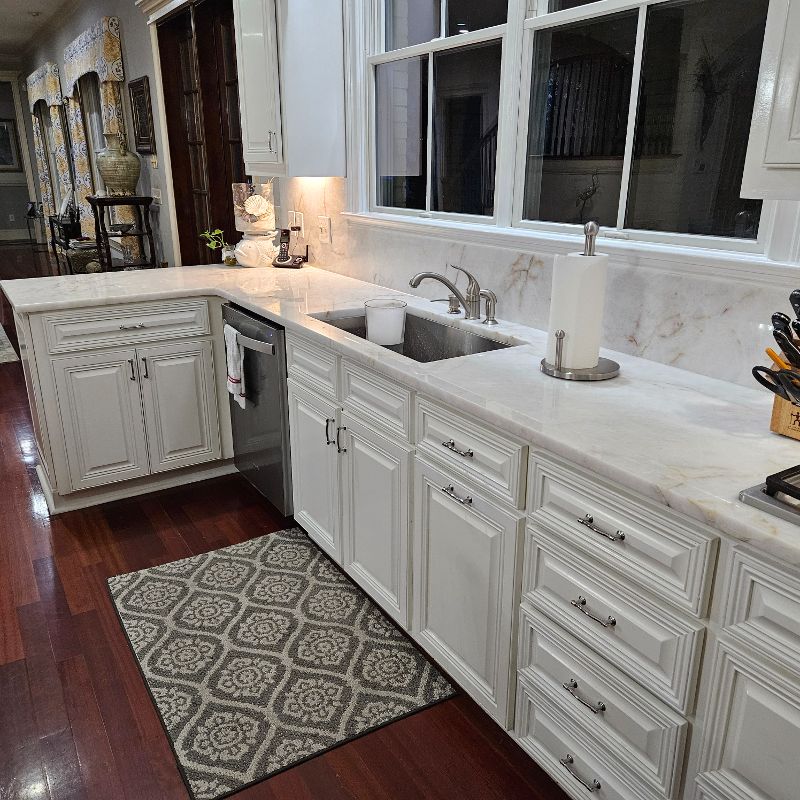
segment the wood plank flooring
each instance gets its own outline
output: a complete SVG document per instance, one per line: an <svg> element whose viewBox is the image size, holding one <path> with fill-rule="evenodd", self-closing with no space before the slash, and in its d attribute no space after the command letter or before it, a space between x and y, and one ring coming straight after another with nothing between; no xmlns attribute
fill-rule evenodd
<svg viewBox="0 0 800 800"><path fill-rule="evenodd" d="M20 364L0 364L0 799L5 800L118 800L152 800L188 797L168 743L116 617L105 586L107 577L217 548L287 526L285 520L238 475L49 518L35 472L36 455ZM562 800L560 789L464 694L349 743L237 794L237 800L413 800Z"/></svg>

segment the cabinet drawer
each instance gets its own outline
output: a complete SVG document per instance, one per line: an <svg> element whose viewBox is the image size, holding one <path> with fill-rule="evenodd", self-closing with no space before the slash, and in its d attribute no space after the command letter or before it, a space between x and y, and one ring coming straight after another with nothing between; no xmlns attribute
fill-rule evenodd
<svg viewBox="0 0 800 800"><path fill-rule="evenodd" d="M595 744L585 732L536 690L524 677L518 679L515 733L517 741L554 779L573 798L587 798L595 795L606 800L642 800L642 795L637 789L627 788L623 782L625 771L621 766L609 762L597 750Z"/></svg>
<svg viewBox="0 0 800 800"><path fill-rule="evenodd" d="M522 605L520 627L519 667L526 679L579 725L590 729L604 749L626 764L633 774L637 774L653 788L657 796L668 798L673 796L679 776L687 726L683 718L650 695L624 674L539 613Z"/></svg>
<svg viewBox="0 0 800 800"><path fill-rule="evenodd" d="M750 553L734 549L730 561L727 598L723 620L727 633L775 659L794 671L800 671L800 576L796 570L785 570L764 561Z"/></svg>
<svg viewBox="0 0 800 800"><path fill-rule="evenodd" d="M518 508L522 507L526 466L527 446L490 428L477 420L458 414L444 407L426 400L418 399L416 406L416 430L418 450L476 480L480 486Z"/></svg>
<svg viewBox="0 0 800 800"><path fill-rule="evenodd" d="M346 360L342 361L342 399L345 410L358 415L366 421L400 436L406 441L410 441L411 429L411 392L392 382L385 379Z"/></svg>
<svg viewBox="0 0 800 800"><path fill-rule="evenodd" d="M639 592L630 589L612 574L600 571L595 563L581 559L566 550L546 532L528 528L526 535L524 598L536 608L561 625L674 708L686 713L693 699L704 628L699 622L683 618L648 600Z"/></svg>
<svg viewBox="0 0 800 800"><path fill-rule="evenodd" d="M50 353L62 353L125 344L132 344L170 338L203 336L210 333L208 306L205 300L166 302L86 309L76 312L60 312L44 315L44 328Z"/></svg>
<svg viewBox="0 0 800 800"><path fill-rule="evenodd" d="M335 400L338 396L337 363L337 355L321 347L287 333L286 339L287 357L287 367L289 375L297 379L307 386Z"/></svg>
<svg viewBox="0 0 800 800"><path fill-rule="evenodd" d="M533 453L530 462L529 498L528 507L532 520L559 534L571 549L578 549L592 560L609 566L666 600L697 616L705 616L717 544L716 536L688 524L643 498L632 499L592 479L567 463L539 453Z"/></svg>

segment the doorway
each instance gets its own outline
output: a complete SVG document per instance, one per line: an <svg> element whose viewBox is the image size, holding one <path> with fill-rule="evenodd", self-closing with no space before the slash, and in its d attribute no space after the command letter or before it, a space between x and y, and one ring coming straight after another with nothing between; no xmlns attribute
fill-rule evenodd
<svg viewBox="0 0 800 800"><path fill-rule="evenodd" d="M179 240L182 264L219 263L220 255L206 247L200 235L204 230L223 229L226 241L233 244L240 238L235 227L230 184L246 181L242 150L232 0L199 0L158 24L158 36Z"/></svg>

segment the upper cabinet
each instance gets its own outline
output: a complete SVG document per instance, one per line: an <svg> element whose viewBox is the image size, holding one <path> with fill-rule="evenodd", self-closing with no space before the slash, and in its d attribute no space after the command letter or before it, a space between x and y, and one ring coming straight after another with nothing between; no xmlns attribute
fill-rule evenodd
<svg viewBox="0 0 800 800"><path fill-rule="evenodd" d="M800 48L796 45L800 37L800 0L771 0L768 14L750 137L742 182L742 197L800 200Z"/></svg>
<svg viewBox="0 0 800 800"><path fill-rule="evenodd" d="M345 176L345 134L343 24L341 0L234 0L234 12L244 160L247 173L254 176Z"/></svg>

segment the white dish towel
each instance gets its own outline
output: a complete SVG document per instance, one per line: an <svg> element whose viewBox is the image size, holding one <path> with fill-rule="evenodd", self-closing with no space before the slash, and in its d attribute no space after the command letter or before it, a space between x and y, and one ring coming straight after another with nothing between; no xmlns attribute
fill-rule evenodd
<svg viewBox="0 0 800 800"><path fill-rule="evenodd" d="M224 333L227 369L227 389L239 406L244 409L245 403L244 350L237 341L238 330L225 323Z"/></svg>

